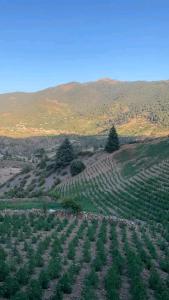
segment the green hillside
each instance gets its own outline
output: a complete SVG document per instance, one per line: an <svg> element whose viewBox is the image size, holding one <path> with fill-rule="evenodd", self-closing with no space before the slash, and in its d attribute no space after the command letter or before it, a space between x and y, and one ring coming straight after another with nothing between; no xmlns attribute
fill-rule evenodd
<svg viewBox="0 0 169 300"><path fill-rule="evenodd" d="M101 300L169 300L169 150L169 139L164 138L142 143L121 146L120 150L111 155L100 151L95 153L86 164L86 169L75 177L63 176L61 184L54 184L51 189L45 191L45 185L49 183L49 178L35 165L31 171L19 174L0 188L1 192L10 190L14 183L21 194L18 199L15 194L8 194L8 199L0 199L0 299L24 300L40 299L53 300L58 299ZM82 211L75 213L63 206L63 198L73 199L81 205ZM39 184L44 195L30 196Z"/></svg>
<svg viewBox="0 0 169 300"><path fill-rule="evenodd" d="M160 136L168 133L169 123L169 81L149 82L126 82L114 81L110 79L104 79L94 82L85 83L83 84L74 82L54 87L34 93L15 93L0 95L0 116L1 120L0 129L0 134L10 136L29 136L68 133L83 134L94 134L104 132L113 122L117 125L120 133L124 135L149 135Z"/></svg>
<svg viewBox="0 0 169 300"><path fill-rule="evenodd" d="M163 140L157 140L151 143L143 143L135 145L129 145L125 146L119 151L114 154L109 155L105 154L97 161L90 166L81 174L71 179L64 182L58 186L57 190L62 197L75 197L82 206L84 210L115 216L126 219L161 222L169 225L169 140L165 139Z"/></svg>

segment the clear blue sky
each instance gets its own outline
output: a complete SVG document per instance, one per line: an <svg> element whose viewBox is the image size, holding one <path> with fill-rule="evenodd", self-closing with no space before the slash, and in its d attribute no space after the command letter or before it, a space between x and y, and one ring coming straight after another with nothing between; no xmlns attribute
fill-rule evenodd
<svg viewBox="0 0 169 300"><path fill-rule="evenodd" d="M105 77L122 80L150 80L169 79L169 0L163 0L44 0L0 0L0 92L14 91L18 90L31 91L70 81L78 81L83 82Z"/></svg>

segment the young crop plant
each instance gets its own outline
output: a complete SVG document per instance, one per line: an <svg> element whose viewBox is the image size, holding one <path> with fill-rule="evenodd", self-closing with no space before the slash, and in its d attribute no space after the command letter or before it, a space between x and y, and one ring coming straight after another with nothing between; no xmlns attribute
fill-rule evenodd
<svg viewBox="0 0 169 300"><path fill-rule="evenodd" d="M28 268L25 264L25 266L20 267L17 272L16 275L16 277L20 285L24 285L23 286L27 284L29 280L29 275Z"/></svg>
<svg viewBox="0 0 169 300"><path fill-rule="evenodd" d="M97 294L96 296L95 289L97 288L99 280L98 275L93 268L92 268L89 274L85 276L84 286L82 291L81 300L85 300L90 299L96 300L97 298Z"/></svg>
<svg viewBox="0 0 169 300"><path fill-rule="evenodd" d="M148 254L147 253L144 248L143 244L138 237L136 231L133 231L132 236L133 242L135 245L139 254L139 256L141 260L142 263L145 264L146 268L149 270L152 266L152 259L150 255Z"/></svg>
<svg viewBox="0 0 169 300"><path fill-rule="evenodd" d="M106 275L105 282L105 286L107 298L108 300L115 299L117 300L120 299L119 296L120 280L120 276L118 268L117 269L116 264L113 264L113 265L109 270Z"/></svg>
<svg viewBox="0 0 169 300"><path fill-rule="evenodd" d="M117 173L114 181L114 172L111 176L97 176L95 181L87 186L85 199L94 199L95 203L105 211L100 214L86 212L75 215L66 211L59 211L45 214L39 210L11 212L1 211L0 216L0 299L22 300L39 299L51 300L58 299L77 299L81 300L98 299L116 300L125 298L125 300L146 300L150 298L160 300L168 300L169 280L168 257L169 225L163 222L157 224L155 219L143 222L139 219L135 219L136 213L139 218L144 213L151 208L153 215L159 211L153 212L152 203L144 205L144 200L134 205L134 198L130 203L129 194L122 193L123 203L120 198L116 198L117 189L114 189L113 198L108 188L110 183L112 188L121 173ZM100 171L110 165L111 161L108 157L100 167ZM133 220L122 218L121 212L126 216L131 216ZM85 175L86 171L78 176L80 182ZM74 184L74 190L78 192L78 185ZM124 181L120 181L121 187L124 188ZM157 209L161 209L162 202L161 200ZM105 184L107 190L101 193L101 189L105 189ZM133 190L132 196L137 192ZM114 205L118 208L114 211ZM106 206L110 214L105 210ZM118 213L115 219L115 211ZM74 181L74 177L70 180Z"/></svg>
<svg viewBox="0 0 169 300"><path fill-rule="evenodd" d="M143 267L139 254L136 254L130 246L128 242L126 233L126 229L124 226L122 229L123 242L124 244L124 249L126 256L128 271L128 275L130 279L131 286L130 288L131 298L134 300L136 299L141 300L143 299L148 300L148 298L146 288L142 278L141 273L143 269Z"/></svg>
<svg viewBox="0 0 169 300"><path fill-rule="evenodd" d="M91 246L91 244L89 240L90 239L86 239L83 247L83 260L85 263L89 263L91 260L91 248L90 250Z"/></svg>
<svg viewBox="0 0 169 300"><path fill-rule="evenodd" d="M41 300L42 298L42 288L40 283L39 280L32 279L29 284L28 289L27 287L28 299L33 300Z"/></svg>
<svg viewBox="0 0 169 300"><path fill-rule="evenodd" d="M38 280L42 288L43 289L47 289L49 285L50 279L50 278L48 270L42 270L40 274L39 273L39 278Z"/></svg>
<svg viewBox="0 0 169 300"><path fill-rule="evenodd" d="M20 288L20 286L16 277L9 275L5 280L5 281L2 287L2 296L3 296L9 299L16 294L16 293Z"/></svg>
<svg viewBox="0 0 169 300"><path fill-rule="evenodd" d="M104 221L102 221L99 231L98 236L96 243L96 255L92 265L96 272L101 271L101 270L105 264L106 266L107 260L106 255L105 246L107 239L107 231L106 233L107 227L107 223Z"/></svg>
<svg viewBox="0 0 169 300"><path fill-rule="evenodd" d="M50 261L49 261L47 273L48 273L50 279L52 280L59 277L60 273L62 269L61 261L59 256L55 256L53 259L52 257Z"/></svg>

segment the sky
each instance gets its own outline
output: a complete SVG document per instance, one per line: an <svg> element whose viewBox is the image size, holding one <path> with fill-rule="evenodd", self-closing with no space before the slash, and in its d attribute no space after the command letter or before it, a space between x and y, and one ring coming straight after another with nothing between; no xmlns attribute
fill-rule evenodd
<svg viewBox="0 0 169 300"><path fill-rule="evenodd" d="M169 0L163 0L0 0L0 93L16 91L34 91L63 83L75 81L82 82L91 81L106 77L119 80L162 80L169 79Z"/></svg>

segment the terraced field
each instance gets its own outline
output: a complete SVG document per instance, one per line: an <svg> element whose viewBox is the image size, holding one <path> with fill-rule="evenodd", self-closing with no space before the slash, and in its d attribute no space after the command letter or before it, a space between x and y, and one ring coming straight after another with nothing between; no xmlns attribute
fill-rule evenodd
<svg viewBox="0 0 169 300"><path fill-rule="evenodd" d="M50 214L44 215L38 211L30 213L21 212L18 214L0 213L0 299L32 299L36 300L41 299L73 299L84 300L93 299L138 299L168 299L169 295L169 279L168 275L169 271L169 254L168 245L169 239L159 225L158 230L152 225L150 226L141 225L133 226L126 225L120 222L112 222L107 218L90 218L84 215L76 216L63 214L53 215Z"/></svg>
<svg viewBox="0 0 169 300"><path fill-rule="evenodd" d="M89 166L84 172L77 176L64 182L58 186L57 190L62 197L75 197L81 204L84 210L89 211L97 212L107 215L113 215L129 219L163 223L168 226L169 218L169 140L165 140L152 143L145 143L137 145L130 145L125 147L115 154L110 155L104 154L101 159Z"/></svg>

